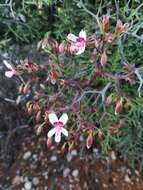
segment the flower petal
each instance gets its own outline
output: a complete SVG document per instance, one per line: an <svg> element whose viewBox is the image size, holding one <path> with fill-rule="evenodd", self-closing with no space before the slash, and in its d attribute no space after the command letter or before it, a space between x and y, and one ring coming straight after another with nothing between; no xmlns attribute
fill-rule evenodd
<svg viewBox="0 0 143 190"><path fill-rule="evenodd" d="M81 30L79 34L79 37L84 39L85 41L86 39L86 32L83 30Z"/></svg>
<svg viewBox="0 0 143 190"><path fill-rule="evenodd" d="M58 119L55 113L51 113L48 115L50 123L53 125L54 122L58 122Z"/></svg>
<svg viewBox="0 0 143 190"><path fill-rule="evenodd" d="M56 134L55 132L55 142L59 143L61 140L61 132L57 132Z"/></svg>
<svg viewBox="0 0 143 190"><path fill-rule="evenodd" d="M69 35L68 33L67 40L72 42L76 42L76 41L78 37L71 33Z"/></svg>
<svg viewBox="0 0 143 190"><path fill-rule="evenodd" d="M6 71L5 74L6 77L11 78L14 74L14 72L12 71Z"/></svg>
<svg viewBox="0 0 143 190"><path fill-rule="evenodd" d="M80 47L78 51L77 53L76 51L76 55L78 55L82 54L85 50L85 45L81 47Z"/></svg>
<svg viewBox="0 0 143 190"><path fill-rule="evenodd" d="M64 128L62 126L61 131L66 137L68 137L68 131Z"/></svg>
<svg viewBox="0 0 143 190"><path fill-rule="evenodd" d="M60 117L59 121L63 123L64 126L67 122L68 120L68 115L65 113Z"/></svg>
<svg viewBox="0 0 143 190"><path fill-rule="evenodd" d="M56 129L54 128L50 130L47 135L49 137L47 138L51 138L56 132Z"/></svg>
<svg viewBox="0 0 143 190"><path fill-rule="evenodd" d="M11 70L14 68L5 60L3 62L6 67Z"/></svg>

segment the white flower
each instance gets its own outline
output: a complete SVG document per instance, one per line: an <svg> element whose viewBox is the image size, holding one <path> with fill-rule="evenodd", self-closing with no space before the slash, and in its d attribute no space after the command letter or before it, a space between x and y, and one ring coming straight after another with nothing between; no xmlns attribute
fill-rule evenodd
<svg viewBox="0 0 143 190"><path fill-rule="evenodd" d="M64 128L62 127L67 123L68 119L68 115L65 113L58 119L55 113L50 113L49 115L49 119L50 123L55 127L49 131L48 134L48 138L51 138L54 134L55 136L55 142L57 142L57 143L61 141L61 134L66 135L64 136L68 137L68 131Z"/></svg>
<svg viewBox="0 0 143 190"><path fill-rule="evenodd" d="M71 44L71 45L70 49L74 52L75 52L76 55L78 55L84 52L86 47L86 32L83 30L81 30L79 34L79 36L76 36L73 34L72 33L68 34L67 39Z"/></svg>
<svg viewBox="0 0 143 190"><path fill-rule="evenodd" d="M5 60L4 61L3 60L4 64L8 69L9 70L5 72L5 76L9 78L10 78L14 75L16 74L16 70Z"/></svg>

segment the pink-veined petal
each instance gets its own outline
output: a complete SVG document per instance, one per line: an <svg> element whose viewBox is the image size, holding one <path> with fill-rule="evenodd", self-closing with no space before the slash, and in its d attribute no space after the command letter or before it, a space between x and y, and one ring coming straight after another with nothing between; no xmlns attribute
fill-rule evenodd
<svg viewBox="0 0 143 190"><path fill-rule="evenodd" d="M66 137L68 137L68 131L64 128L62 126L61 131Z"/></svg>
<svg viewBox="0 0 143 190"><path fill-rule="evenodd" d="M58 119L55 113L51 113L48 115L50 123L51 123L53 126L54 122L58 122Z"/></svg>
<svg viewBox="0 0 143 190"><path fill-rule="evenodd" d="M3 62L6 67L11 70L13 70L13 68L5 59Z"/></svg>
<svg viewBox="0 0 143 190"><path fill-rule="evenodd" d="M86 32L83 30L81 30L79 34L79 37L84 39L85 41L86 39Z"/></svg>
<svg viewBox="0 0 143 190"><path fill-rule="evenodd" d="M61 132L56 132L55 135L55 142L59 143L61 140Z"/></svg>
<svg viewBox="0 0 143 190"><path fill-rule="evenodd" d="M85 50L85 45L81 47L80 47L78 51L77 50L76 55L78 55L82 54Z"/></svg>
<svg viewBox="0 0 143 190"><path fill-rule="evenodd" d="M69 35L68 33L67 40L72 42L76 42L76 41L78 37L71 33Z"/></svg>
<svg viewBox="0 0 143 190"><path fill-rule="evenodd" d="M64 114L59 118L59 121L63 123L64 126L67 122L68 120L68 115L66 113L62 113Z"/></svg>
<svg viewBox="0 0 143 190"><path fill-rule="evenodd" d="M6 71L5 74L6 77L11 78L14 74L14 72L12 71Z"/></svg>
<svg viewBox="0 0 143 190"><path fill-rule="evenodd" d="M49 137L47 138L51 138L56 132L56 129L54 128L50 130L47 135Z"/></svg>

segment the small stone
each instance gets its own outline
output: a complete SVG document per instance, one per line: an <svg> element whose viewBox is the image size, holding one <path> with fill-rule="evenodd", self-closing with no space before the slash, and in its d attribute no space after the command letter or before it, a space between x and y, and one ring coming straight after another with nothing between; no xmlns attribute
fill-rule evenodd
<svg viewBox="0 0 143 190"><path fill-rule="evenodd" d="M49 159L54 162L55 161L57 161L57 157L55 156L53 156Z"/></svg>
<svg viewBox="0 0 143 190"><path fill-rule="evenodd" d="M25 160L28 160L31 156L32 155L30 151L26 152L25 152L23 156L24 161Z"/></svg>
<svg viewBox="0 0 143 190"><path fill-rule="evenodd" d="M32 183L29 181L27 181L24 185L25 189L27 190L31 190L32 187Z"/></svg>
<svg viewBox="0 0 143 190"><path fill-rule="evenodd" d="M35 186L39 184L39 178L38 177L34 177L32 181L32 182Z"/></svg>
<svg viewBox="0 0 143 190"><path fill-rule="evenodd" d="M19 176L15 176L13 179L13 184L18 186L19 185L21 184L21 180Z"/></svg>
<svg viewBox="0 0 143 190"><path fill-rule="evenodd" d="M70 169L69 168L65 168L63 172L63 177L65 178L69 175L70 171Z"/></svg>
<svg viewBox="0 0 143 190"><path fill-rule="evenodd" d="M99 151L97 148L94 148L93 151L96 155Z"/></svg>
<svg viewBox="0 0 143 190"><path fill-rule="evenodd" d="M36 160L37 162L38 158L37 154L33 154L33 155L32 157L35 162Z"/></svg>
<svg viewBox="0 0 143 190"><path fill-rule="evenodd" d="M103 183L103 187L106 188L108 188L108 185Z"/></svg>
<svg viewBox="0 0 143 190"><path fill-rule="evenodd" d="M112 150L110 155L112 160L116 160L116 156L114 150L113 152Z"/></svg>
<svg viewBox="0 0 143 190"><path fill-rule="evenodd" d="M131 179L129 177L127 173L124 178L125 182L127 183L131 183Z"/></svg>
<svg viewBox="0 0 143 190"><path fill-rule="evenodd" d="M77 156L77 150L75 149L71 151L71 155L73 156Z"/></svg>
<svg viewBox="0 0 143 190"><path fill-rule="evenodd" d="M66 157L68 162L70 162L72 159L72 157L71 153L68 153Z"/></svg>
<svg viewBox="0 0 143 190"><path fill-rule="evenodd" d="M131 175L131 170L128 168L126 171L127 174Z"/></svg>
<svg viewBox="0 0 143 190"><path fill-rule="evenodd" d="M47 181L48 178L48 172L46 171L42 173L42 174Z"/></svg>
<svg viewBox="0 0 143 190"><path fill-rule="evenodd" d="M136 178L136 182L139 182L139 178Z"/></svg>
<svg viewBox="0 0 143 190"><path fill-rule="evenodd" d="M22 182L24 182L24 177L22 175L20 178L21 183Z"/></svg>
<svg viewBox="0 0 143 190"><path fill-rule="evenodd" d="M135 170L135 174L138 176L140 176L140 174L138 170Z"/></svg>
<svg viewBox="0 0 143 190"><path fill-rule="evenodd" d="M76 169L72 171L72 176L76 178L78 177L79 173L80 172Z"/></svg>

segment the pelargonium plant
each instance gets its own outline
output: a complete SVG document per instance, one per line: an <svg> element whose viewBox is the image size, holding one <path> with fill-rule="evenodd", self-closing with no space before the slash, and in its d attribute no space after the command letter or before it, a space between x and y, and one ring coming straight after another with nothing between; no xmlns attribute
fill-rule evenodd
<svg viewBox="0 0 143 190"><path fill-rule="evenodd" d="M78 35L69 33L63 42L59 43L53 38L46 37L38 42L37 49L47 52L49 56L49 60L44 64L32 63L27 59L21 60L19 65L15 67L6 62L4 63L8 70L5 72L5 76L10 78L15 76L20 77L22 82L19 86L19 94L25 94L31 92L31 98L26 104L26 111L31 119L32 117L36 124L36 134L39 135L43 132L45 127L48 131L47 136L47 145L49 146L53 140L57 143L62 143L62 149L66 149L71 150L83 136L83 142L85 138L85 144L88 149L92 147L95 139L103 140L106 139L106 135L119 135L121 126L126 122L125 114L129 111L132 105L131 100L131 93L121 87L127 85L129 89L137 86L137 79L139 79L140 84L138 88L138 95L140 96L142 84L142 79L138 68L126 62L119 65L120 68L118 72L113 69L109 62L110 57L109 50L114 49L115 45L118 45L117 40L123 38L125 33L129 27L128 23L123 24L120 20L118 20L112 32L110 30L109 17L105 15L101 18L100 25L100 31L90 36L82 28ZM74 59L81 61L84 57L85 53L88 58L87 63L91 65L92 71L82 77L80 74L75 76L72 70ZM64 71L68 69L68 74ZM73 74L70 75L70 70ZM74 62L75 70L76 66ZM30 77L24 77L25 75Z"/></svg>

